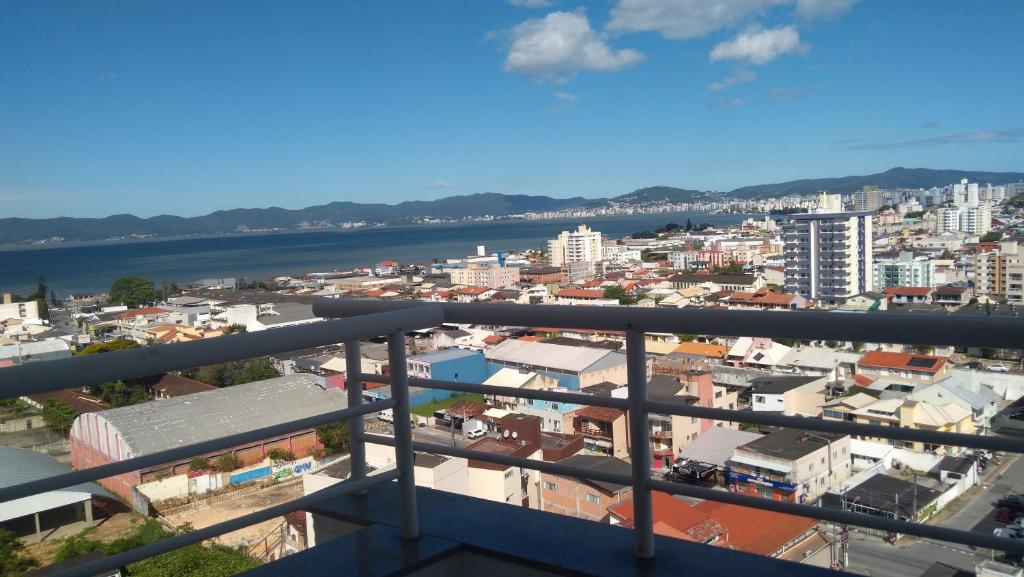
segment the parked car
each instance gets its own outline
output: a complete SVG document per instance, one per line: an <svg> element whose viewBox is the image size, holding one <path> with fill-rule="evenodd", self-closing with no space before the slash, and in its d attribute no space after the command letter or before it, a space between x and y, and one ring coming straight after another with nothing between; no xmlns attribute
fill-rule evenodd
<svg viewBox="0 0 1024 577"><path fill-rule="evenodd" d="M961 363L960 367L969 369L974 370L980 370L984 368L984 366L981 362L975 361L969 361L971 362Z"/></svg>
<svg viewBox="0 0 1024 577"><path fill-rule="evenodd" d="M1019 532L1017 529L1009 527L1002 528L997 528L993 530L993 535L997 537L1014 539L1019 537Z"/></svg>
<svg viewBox="0 0 1024 577"><path fill-rule="evenodd" d="M467 432L466 436L470 439L474 439L482 437L486 434L486 430L482 428L478 428Z"/></svg>
<svg viewBox="0 0 1024 577"><path fill-rule="evenodd" d="M995 516L995 520L1000 523L1011 523L1016 519L1019 513L1013 509L1008 507L1001 507L996 510Z"/></svg>
<svg viewBox="0 0 1024 577"><path fill-rule="evenodd" d="M987 371L998 372L1002 372L1004 373L1009 372L1009 368L1004 364L999 363L993 364L987 366Z"/></svg>
<svg viewBox="0 0 1024 577"><path fill-rule="evenodd" d="M379 412L377 415L378 420L389 423L394 423L393 409L386 409Z"/></svg>
<svg viewBox="0 0 1024 577"><path fill-rule="evenodd" d="M995 505L998 507L1008 508L1018 512L1024 512L1024 496L1015 494L1009 494L998 500Z"/></svg>

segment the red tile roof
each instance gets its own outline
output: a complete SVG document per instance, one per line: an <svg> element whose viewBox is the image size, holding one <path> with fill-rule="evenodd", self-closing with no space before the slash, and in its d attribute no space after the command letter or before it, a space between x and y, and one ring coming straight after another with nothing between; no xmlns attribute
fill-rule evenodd
<svg viewBox="0 0 1024 577"><path fill-rule="evenodd" d="M473 295L479 295L492 290L486 287L465 287L457 291L458 294Z"/></svg>
<svg viewBox="0 0 1024 577"><path fill-rule="evenodd" d="M861 374L857 374L852 377L856 383L861 386L866 387L874 383L876 379L873 379L865 375Z"/></svg>
<svg viewBox="0 0 1024 577"><path fill-rule="evenodd" d="M933 290L929 287L890 287L885 289L885 293L888 298L896 295L907 296L922 296L920 297L928 296Z"/></svg>
<svg viewBox="0 0 1024 577"><path fill-rule="evenodd" d="M722 536L717 545L725 545L724 541L728 540L727 529L710 515L682 500L660 491L652 491L652 508L655 533L694 542L705 543L718 536ZM621 520L620 524L627 527L633 527L633 500L629 499L608 508L610 513Z"/></svg>
<svg viewBox="0 0 1024 577"><path fill-rule="evenodd" d="M575 410L575 416L591 419L604 422L612 422L624 415L624 411L617 409L607 407L585 406Z"/></svg>
<svg viewBox="0 0 1024 577"><path fill-rule="evenodd" d="M500 343L505 340L505 337L500 336L496 335L489 335L483 339L483 342L487 344L496 344Z"/></svg>
<svg viewBox="0 0 1024 577"><path fill-rule="evenodd" d="M897 369L935 374L943 368L948 359L945 357L917 354L890 352L876 350L867 352L857 363L862 366ZM927 361L933 361L930 365Z"/></svg>
<svg viewBox="0 0 1024 577"><path fill-rule="evenodd" d="M812 519L714 501L706 500L694 507L707 514L727 530L729 545L733 548L749 553L764 555L771 555L787 543L815 528L816 521Z"/></svg>

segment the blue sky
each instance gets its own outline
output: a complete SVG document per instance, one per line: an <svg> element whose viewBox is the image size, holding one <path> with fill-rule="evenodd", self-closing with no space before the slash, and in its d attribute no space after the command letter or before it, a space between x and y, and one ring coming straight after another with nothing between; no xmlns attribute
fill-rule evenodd
<svg viewBox="0 0 1024 577"><path fill-rule="evenodd" d="M115 213L197 215L224 208L274 206L293 208L335 201L390 202L488 191L559 196L612 196L653 184L720 190L797 178L871 173L895 166L1024 171L1024 77L1019 40L1024 6L1019 0L964 2L849 0L488 0L438 1L178 2L0 0L0 216L103 216Z"/></svg>

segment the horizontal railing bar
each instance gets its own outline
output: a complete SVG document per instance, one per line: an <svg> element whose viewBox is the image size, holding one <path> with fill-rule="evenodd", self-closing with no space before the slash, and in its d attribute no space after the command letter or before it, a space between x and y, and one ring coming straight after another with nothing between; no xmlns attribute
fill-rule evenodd
<svg viewBox="0 0 1024 577"><path fill-rule="evenodd" d="M257 524L329 499L364 490L398 479L398 470L393 470L356 480L344 481L290 501L203 528L191 531L121 553L92 561L58 573L52 577L89 577L116 569L212 538Z"/></svg>
<svg viewBox="0 0 1024 577"><path fill-rule="evenodd" d="M868 313L860 314L818 311L750 311L701 308L586 307L582 306L463 303L431 303L416 301L317 298L313 305L315 315L332 318L347 317L423 307L441 307L445 322L452 323L624 331L631 328L647 332L700 334L726 336L753 336L807 340L831 340L876 343L945 345L1015 349L1024 349L1024 318L916 313Z"/></svg>
<svg viewBox="0 0 1024 577"><path fill-rule="evenodd" d="M154 346L41 362L34 362L7 368L0 372L0 398L10 398L50 391L93 385L108 381L140 378L178 370L338 343L345 341L433 327L444 323L440 308L427 306L411 310L392 311L369 317L326 321L179 343Z"/></svg>
<svg viewBox="0 0 1024 577"><path fill-rule="evenodd" d="M950 529L882 518L850 511L841 511L757 497L730 492L658 480L649 480L648 485L651 489L698 498L717 501L816 519L908 534L962 544L1016 552L1024 552L1024 541L1000 538L982 533ZM424 442L413 442L414 450L537 470L552 474L599 480L628 486L632 483L631 475L611 473L568 465ZM365 433L363 437L366 442L394 446L394 438L383 435Z"/></svg>
<svg viewBox="0 0 1024 577"><path fill-rule="evenodd" d="M646 406L648 413L675 415L728 421L767 425L871 437L920 442L1017 453L1024 453L1024 438L1001 436L987 436L865 424L811 417L786 416L767 412L733 410L681 405L671 403L647 401Z"/></svg>
<svg viewBox="0 0 1024 577"><path fill-rule="evenodd" d="M651 489L690 497L729 503L736 505L844 524L929 538L949 542L1010 552L1024 553L1024 540L1001 538L986 533L953 529L873 516L866 514L787 502L737 493L660 480L651 480L650 485Z"/></svg>
<svg viewBox="0 0 1024 577"><path fill-rule="evenodd" d="M487 394L499 396L514 397L598 406L624 410L628 409L628 400L614 397L600 397L583 393L534 389L514 389L506 387L442 380L428 379L409 377L409 385L423 388ZM363 381L390 384L390 378L386 375L362 374Z"/></svg>
<svg viewBox="0 0 1024 577"><path fill-rule="evenodd" d="M987 436L933 431L828 420L820 418L789 416L768 412L722 409L653 401L648 401L645 406L649 414L673 415L828 432L965 447L985 450L1024 453L1024 438L1001 436ZM547 390L515 389L511 393L508 388L469 383L417 378L410 378L410 384L423 388L449 390L472 393L492 394L614 408L628 410L628 399L596 396L580 393ZM389 383L388 376L363 374L364 380L381 383Z"/></svg>
<svg viewBox="0 0 1024 577"><path fill-rule="evenodd" d="M632 482L629 474L618 474L558 463L554 463L509 455L505 455L425 442L413 441L414 450L425 452L490 462L515 467L520 467L539 470L547 473L592 479L629 486ZM394 446L394 438L389 436L369 433L364 433L363 438L365 442Z"/></svg>
<svg viewBox="0 0 1024 577"><path fill-rule="evenodd" d="M174 461L228 448L337 421L345 420L353 416L363 415L394 407L394 401L387 399L323 414L269 426L254 430L187 445L100 466L61 474L0 489L0 503L101 479L150 467L168 464Z"/></svg>

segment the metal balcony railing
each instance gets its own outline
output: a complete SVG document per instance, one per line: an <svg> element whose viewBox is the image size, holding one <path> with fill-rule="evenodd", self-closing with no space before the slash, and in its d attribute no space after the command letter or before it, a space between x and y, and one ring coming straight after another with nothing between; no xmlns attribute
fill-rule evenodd
<svg viewBox="0 0 1024 577"><path fill-rule="evenodd" d="M395 427L395 437L364 433L362 416L391 407L396 423L409 421L409 386L506 396L507 388L480 384L413 378L407 375L405 333L449 323L519 326L554 326L569 329L626 330L628 398L598 397L576 392L519 389L518 397L628 410L630 439L649 439L649 413L778 426L907 441L1024 453L1024 439L928 431L648 401L644 332L875 342L1024 349L1024 319L935 315L844 315L815 311L789 315L760 311L728 311L709 309L652 309L621 307L590 307L319 299L313 307L317 315L335 320L205 340L22 365L0 370L0 399L130 378L342 342L348 367L361 367L360 339L387 335L391 376L365 375L347 381L349 408L333 412L1 489L0 501L8 501L231 447L275 435L345 419L349 420L351 479L315 493L264 510L109 557L98 559L60 573L57 577L84 577L110 570L282 515L342 495L357 493L397 479L403 540L418 539L413 454L415 450L633 486L635 554L642 559L655 556L651 494L655 490L863 527L1024 554L1024 541L762 498L652 479L650 443L634 443L631 449L632 472L627 475L413 440L409 427ZM366 477L365 442L395 446L397 469L382 474ZM392 399L363 404L362 381L389 382Z"/></svg>

